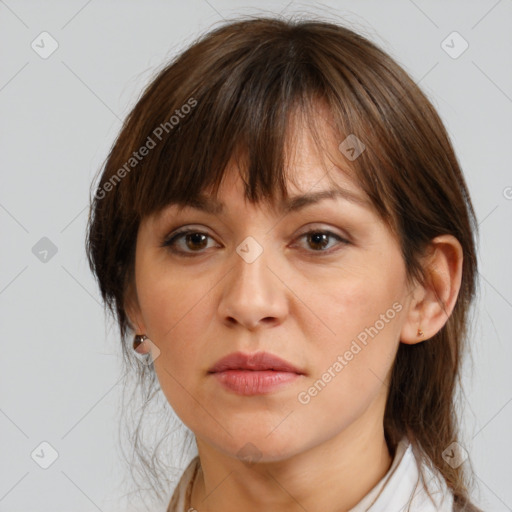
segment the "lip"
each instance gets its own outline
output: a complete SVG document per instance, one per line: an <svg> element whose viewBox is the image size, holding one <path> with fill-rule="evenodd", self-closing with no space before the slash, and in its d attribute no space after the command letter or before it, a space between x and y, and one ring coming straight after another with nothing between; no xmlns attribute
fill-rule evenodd
<svg viewBox="0 0 512 512"><path fill-rule="evenodd" d="M223 387L238 394L247 396L272 393L301 377L305 373L289 362L267 352L261 352L253 354L247 354L240 352L235 352L221 359L208 371Z"/></svg>
<svg viewBox="0 0 512 512"><path fill-rule="evenodd" d="M279 357L267 352L260 352L251 354L247 354L242 352L235 352L220 359L209 369L209 373L217 373L229 370L243 370L262 371L269 370L299 374L305 373L296 367L291 363Z"/></svg>

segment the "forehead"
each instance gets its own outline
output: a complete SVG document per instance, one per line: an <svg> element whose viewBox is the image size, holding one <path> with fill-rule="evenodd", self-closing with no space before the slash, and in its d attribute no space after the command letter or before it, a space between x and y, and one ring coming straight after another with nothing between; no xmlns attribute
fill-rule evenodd
<svg viewBox="0 0 512 512"><path fill-rule="evenodd" d="M288 121L284 151L284 169L286 186L285 197L278 197L272 191L273 197L263 197L262 201L271 209L283 214L296 211L324 200L345 201L363 208L372 209L371 202L359 183L349 162L339 149L340 135L336 129L332 114L324 103L318 101L317 106L311 116L307 116L298 108L292 112ZM180 212L185 209L192 209L221 216L230 208L230 204L238 204L247 197L245 188L252 177L247 174L248 153L242 147L238 147L231 157L224 171L217 194L199 187L196 194L188 195L187 200L176 200L166 206L165 211Z"/></svg>

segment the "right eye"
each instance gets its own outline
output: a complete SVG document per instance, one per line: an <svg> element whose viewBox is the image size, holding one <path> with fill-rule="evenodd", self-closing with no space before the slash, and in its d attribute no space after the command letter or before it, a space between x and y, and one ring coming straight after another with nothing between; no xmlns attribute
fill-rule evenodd
<svg viewBox="0 0 512 512"><path fill-rule="evenodd" d="M186 228L173 234L162 243L162 247L168 247L170 251L176 254L186 256L192 256L196 253L202 254L202 249L208 248L207 243L208 238L212 238L208 234L195 229ZM180 242L184 242L186 248L191 249L190 251L185 249L182 243L180 248Z"/></svg>

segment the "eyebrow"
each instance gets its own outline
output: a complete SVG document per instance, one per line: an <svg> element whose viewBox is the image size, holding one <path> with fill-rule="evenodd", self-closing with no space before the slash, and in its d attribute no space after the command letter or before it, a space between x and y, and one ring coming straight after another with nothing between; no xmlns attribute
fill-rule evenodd
<svg viewBox="0 0 512 512"><path fill-rule="evenodd" d="M326 199L334 200L338 198L341 198L367 208L369 207L369 202L365 199L354 193L348 190L340 188L341 189L331 189L307 193L288 198L285 202L280 205L279 211L284 214L295 212L322 201ZM213 197L201 195L188 200L186 204L180 202L180 210L188 207L212 214L223 214L225 204Z"/></svg>

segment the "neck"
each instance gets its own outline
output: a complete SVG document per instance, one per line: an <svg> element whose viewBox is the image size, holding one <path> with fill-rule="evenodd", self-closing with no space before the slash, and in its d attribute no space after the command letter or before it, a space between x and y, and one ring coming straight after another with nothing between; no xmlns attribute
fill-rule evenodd
<svg viewBox="0 0 512 512"><path fill-rule="evenodd" d="M274 512L314 510L333 511L350 510L384 477L393 462L385 439L382 424L375 423L372 428L363 429L355 423L347 429L322 444L283 460L248 465L236 458L230 457L197 439L201 467L192 491L190 508L203 512L229 512L243 510L247 512L270 510Z"/></svg>

